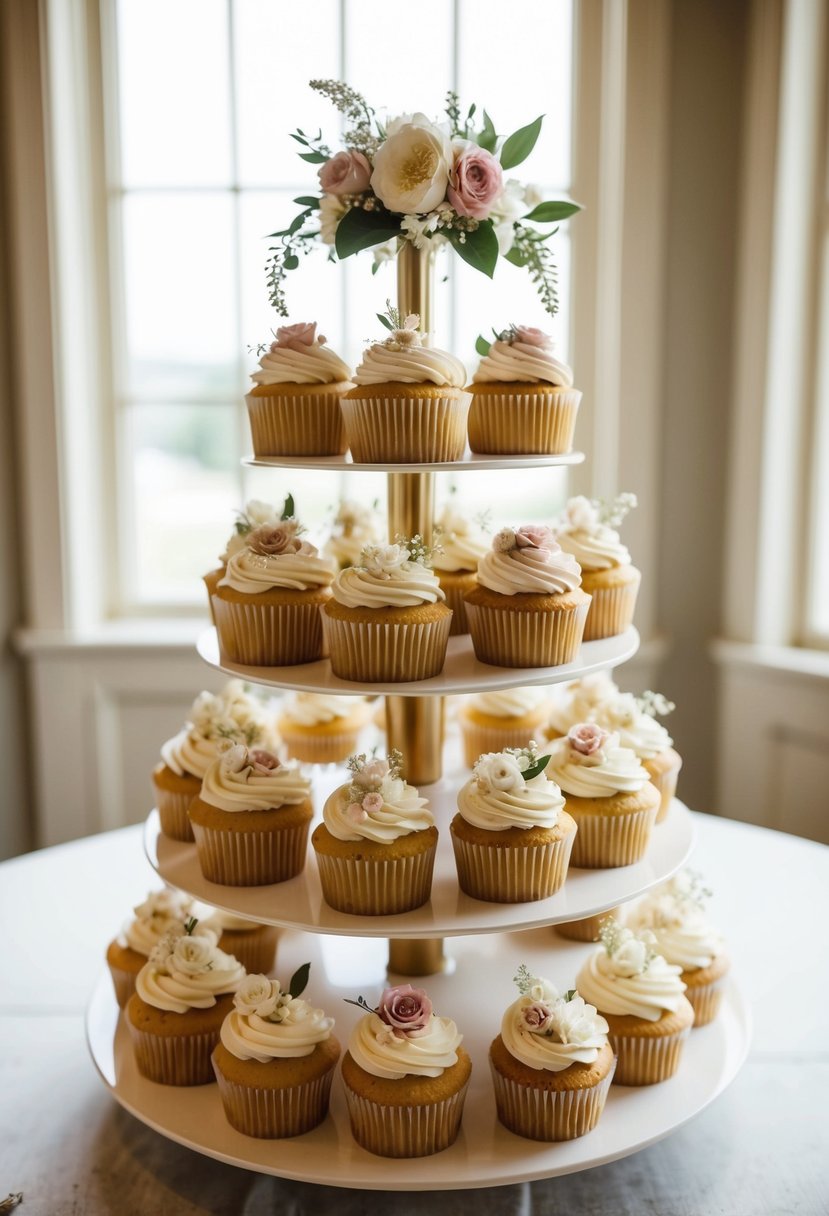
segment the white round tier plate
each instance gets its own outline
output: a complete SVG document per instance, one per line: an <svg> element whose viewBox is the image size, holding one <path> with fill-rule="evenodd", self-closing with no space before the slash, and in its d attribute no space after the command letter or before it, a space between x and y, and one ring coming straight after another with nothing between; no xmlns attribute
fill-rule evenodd
<svg viewBox="0 0 829 1216"><path fill-rule="evenodd" d="M119 1015L108 973L101 976L87 1013L87 1041L96 1066L118 1102L139 1119L172 1140L227 1163L260 1172L325 1185L400 1191L483 1187L527 1181L587 1169L636 1152L674 1131L708 1105L731 1081L747 1056L751 1019L736 987L730 983L716 1022L690 1033L678 1073L663 1084L635 1089L612 1086L603 1116L593 1132L579 1139L551 1145L523 1139L507 1131L497 1122L487 1054L504 1009L517 995L510 979L522 961L562 989L569 988L590 947L563 941L550 929L493 937L460 939L450 944L456 965L454 974L430 977L425 983L437 1011L456 1020L474 1065L460 1136L450 1149L431 1157L407 1160L377 1158L359 1147L351 1138L341 1079L334 1078L330 1117L312 1133L284 1141L255 1140L233 1130L225 1121L216 1085L180 1089L148 1082L138 1074L125 1025ZM283 982L305 961L312 961L307 997L336 1018L335 1034L344 1046L360 1011L343 1001L361 994L374 1005L386 980L381 943L284 933L278 946L278 973Z"/></svg>
<svg viewBox="0 0 829 1216"><path fill-rule="evenodd" d="M151 865L166 882L211 905L263 922L325 934L382 938L425 938L504 932L582 918L607 910L642 893L671 876L685 863L693 848L695 831L692 817L682 803L675 801L665 822L655 826L646 856L634 865L606 870L570 869L562 890L548 899L518 904L499 904L475 900L459 890L448 824L455 811L455 793L462 781L446 779L421 790L429 798L440 832L430 901L417 910L395 916L367 917L334 911L323 900L316 863L311 846L303 874L285 882L264 887L229 887L210 882L203 877L197 858L195 844L175 841L161 833L157 811L150 812L144 834L145 850ZM313 802L319 811L331 787L344 779L344 770L317 770Z"/></svg>
<svg viewBox="0 0 829 1216"><path fill-rule="evenodd" d="M524 668L502 668L482 663L476 658L468 635L450 638L444 668L438 676L408 683L363 683L341 679L333 675L327 658L306 664L278 667L251 667L232 662L221 656L215 628L210 627L200 635L197 644L198 653L207 664L224 673L257 684L295 691L352 694L417 696L462 694L520 686L547 685L579 679L595 671L612 668L631 658L639 648L639 634L634 627L615 637L583 643L575 662L554 667Z"/></svg>
<svg viewBox="0 0 829 1216"><path fill-rule="evenodd" d="M295 457L285 456L263 457L247 456L241 461L244 466L327 470L338 471L346 470L388 473L406 473L476 471L494 471L576 465L585 462L584 452L576 451L559 455L526 455L498 456L476 455L467 449L460 460L448 462L388 464L362 463L353 461L349 452L344 456L318 457L309 456Z"/></svg>

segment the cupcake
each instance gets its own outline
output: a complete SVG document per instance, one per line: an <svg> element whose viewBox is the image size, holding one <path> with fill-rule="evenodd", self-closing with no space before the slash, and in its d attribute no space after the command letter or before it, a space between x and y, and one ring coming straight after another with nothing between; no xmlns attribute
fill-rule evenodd
<svg viewBox="0 0 829 1216"><path fill-rule="evenodd" d="M204 576L203 580L207 589L211 616L215 626L215 618L212 599L218 584L225 575L228 559L244 547L247 535L257 527L264 524L273 526L293 514L292 500L289 495L282 512L272 505L258 500L250 500L242 511L238 512L234 528L219 559L219 565Z"/></svg>
<svg viewBox="0 0 829 1216"><path fill-rule="evenodd" d="M112 978L118 1005L123 1009L135 989L135 978L160 940L171 930L183 931L184 925L191 915L192 898L172 888L149 892L145 901L134 908L134 918L125 925L121 933L109 943L106 953L106 959Z"/></svg>
<svg viewBox="0 0 829 1216"><path fill-rule="evenodd" d="M427 801L401 777L402 756L392 751L387 760L367 759L365 754L349 758L350 782L335 789L324 805L322 822L312 834L324 900L337 911L363 915L394 915L420 906L429 900L438 835Z"/></svg>
<svg viewBox="0 0 829 1216"><path fill-rule="evenodd" d="M431 551L418 536L387 545L369 545L363 551L359 565L340 571L333 583L331 599L323 607L332 672L338 677L358 681L406 682L436 676L443 668L453 612L444 604L445 596L431 567Z"/></svg>
<svg viewBox="0 0 829 1216"><path fill-rule="evenodd" d="M545 736L550 739L566 736L572 727L587 722L597 721L605 703L619 695L619 689L608 672L600 671L550 689L551 705Z"/></svg>
<svg viewBox="0 0 829 1216"><path fill-rule="evenodd" d="M302 528L294 518L272 526L262 525L246 535L244 547L229 559L224 577L219 582L212 600L222 658L229 661L251 666L280 666L310 662L322 656L322 626L320 608L330 597L330 587L335 573L333 561L320 556L315 546L300 538Z"/></svg>
<svg viewBox="0 0 829 1216"><path fill-rule="evenodd" d="M500 1032L490 1047L489 1056L499 1122L516 1134L533 1140L560 1141L580 1137L595 1128L603 1110L617 1063L607 1039L607 1021L573 989L561 996L548 980L531 975L523 965L514 978L521 996L504 1013Z"/></svg>
<svg viewBox="0 0 829 1216"><path fill-rule="evenodd" d="M207 1084L213 1081L211 1054L219 1039L221 1025L232 1006L232 996L244 979L244 969L236 959L218 949L214 933L197 931L198 923L192 918L181 931L173 931L163 937L136 978L135 989L126 1006L126 1020L140 1075L162 1084L183 1086Z"/></svg>
<svg viewBox="0 0 829 1216"><path fill-rule="evenodd" d="M389 336L366 349L354 375L355 385L342 398L342 408L349 445L354 462L380 464L442 462L460 460L466 447L466 419L471 397L465 389L466 373L463 364L448 352L425 346L418 315L400 317L396 309L388 309Z"/></svg>
<svg viewBox="0 0 829 1216"><path fill-rule="evenodd" d="M470 696L461 707L458 716L462 738L465 764L471 769L480 755L490 752L498 752L510 747L522 748L535 739L543 737L545 723L549 713L550 703L545 689L537 686L505 689Z"/></svg>
<svg viewBox="0 0 829 1216"><path fill-rule="evenodd" d="M472 396L468 422L469 443L472 452L488 454L563 454L571 451L581 392L573 388L573 370L553 356L554 343L548 335L533 327L511 326L498 335L482 359L469 390Z"/></svg>
<svg viewBox="0 0 829 1216"><path fill-rule="evenodd" d="M632 622L641 576L640 572L632 565L629 552L621 542L616 527L636 503L636 495L622 494L608 506L579 496L569 500L562 520L556 528L556 538L563 549L577 559L582 571L582 587L592 598L584 632L584 640L595 640L623 633Z"/></svg>
<svg viewBox="0 0 829 1216"><path fill-rule="evenodd" d="M356 1141L368 1151L384 1157L411 1158L434 1154L450 1146L458 1135L471 1069L470 1058L461 1045L462 1039L453 1020L435 1015L426 992L406 984L384 990L377 1010L372 1010L361 997L357 1003L367 1011L354 1028L341 1067L352 1132Z"/></svg>
<svg viewBox="0 0 829 1216"><path fill-rule="evenodd" d="M463 596L476 585L476 574L478 563L489 547L487 537L481 525L467 518L448 503L435 521L433 532L435 543L432 562L448 605L453 611L451 636L469 633Z"/></svg>
<svg viewBox="0 0 829 1216"><path fill-rule="evenodd" d="M201 922L202 930L209 929L216 933L220 950L237 958L247 973L269 973L274 968L279 929L273 925L264 924L215 908L210 908Z"/></svg>
<svg viewBox="0 0 829 1216"><path fill-rule="evenodd" d="M594 1005L607 1021L610 1045L618 1057L614 1083L622 1085L646 1085L660 1082L673 1075L679 1066L683 1045L694 1019L694 1010L685 996L680 967L669 964L654 950L654 936L647 931L637 934L609 919L601 929L602 945L589 957L577 976L577 989L584 999Z"/></svg>
<svg viewBox="0 0 829 1216"><path fill-rule="evenodd" d="M274 341L261 357L258 371L251 374L254 386L246 397L255 457L284 456L331 456L344 454L347 446L340 405L343 396L352 386L349 367L326 345L325 337L316 335L316 323L301 323L277 328Z"/></svg>
<svg viewBox="0 0 829 1216"><path fill-rule="evenodd" d="M278 744L273 713L262 700L246 692L241 681L228 681L219 695L204 691L194 700L187 722L181 731L162 745L160 762L153 771L152 778L162 832L171 838L182 841L193 841L193 835L188 816L189 805L200 790L203 777L217 756L230 744L237 743L274 749Z"/></svg>
<svg viewBox="0 0 829 1216"><path fill-rule="evenodd" d="M310 783L301 773L296 763L284 764L270 752L234 745L212 764L205 776L200 793L191 804L189 813L195 836L198 861L204 877L213 882L231 886L258 886L282 882L299 874L304 866L309 828L313 813L310 795Z"/></svg>
<svg viewBox="0 0 829 1216"><path fill-rule="evenodd" d="M492 547L479 562L476 587L465 595L466 611L475 654L482 662L504 667L530 667L553 666L571 662L579 650L591 597L580 590L581 576L578 563L557 544L550 529L541 525L526 525L517 529L504 528L493 538Z"/></svg>
<svg viewBox="0 0 829 1216"><path fill-rule="evenodd" d="M725 978L730 966L722 935L709 923L705 914L705 901L710 894L693 871L685 870L652 892L637 905L629 917L629 926L636 930L648 929L655 938L655 948L667 962L681 967L681 978L686 986L685 994L694 1009L694 1026L701 1026L713 1021L720 1006Z"/></svg>
<svg viewBox="0 0 829 1216"><path fill-rule="evenodd" d="M567 809L579 827L572 857L573 865L585 868L608 868L629 865L641 859L647 849L660 800L659 792L650 784L647 773L631 750L620 746L618 735L610 733L592 722L572 727L567 736L550 744L549 776L558 783L566 798Z"/></svg>
<svg viewBox="0 0 829 1216"><path fill-rule="evenodd" d="M500 753L480 756L474 767L473 776L458 792L458 811L450 825L459 884L465 893L477 899L503 903L516 903L544 899L554 894L564 884L576 832L576 823L564 809L564 800L557 785L547 777L548 756L540 757L534 743L523 749L508 749Z"/></svg>
<svg viewBox="0 0 829 1216"><path fill-rule="evenodd" d="M571 921L555 923L555 930L559 935L569 940L588 942L595 942L599 940L602 923L606 918L619 919L621 915L621 908L617 906L592 916Z"/></svg>
<svg viewBox="0 0 829 1216"><path fill-rule="evenodd" d="M341 762L355 751L359 734L370 721L371 711L364 697L340 696L334 694L299 692L289 700L279 721L279 729L290 757L302 761L321 764Z"/></svg>
<svg viewBox="0 0 829 1216"><path fill-rule="evenodd" d="M331 1033L335 1021L301 997L309 971L308 963L293 975L288 991L282 991L279 982L260 974L247 974L233 997L233 1008L224 1018L212 1061L225 1114L231 1126L245 1135L271 1139L298 1136L319 1125L327 1116L332 1078L341 1047Z"/></svg>
<svg viewBox="0 0 829 1216"><path fill-rule="evenodd" d="M324 556L333 559L338 569L344 569L359 563L361 552L366 545L379 542L386 531L376 510L366 507L356 501L342 500L333 521L331 533L323 548Z"/></svg>
<svg viewBox="0 0 829 1216"><path fill-rule="evenodd" d="M648 773L650 781L659 792L661 800L656 819L657 824L665 819L676 791L682 758L672 745L673 741L665 727L654 719L656 714L668 714L676 707L661 694L647 691L640 698L628 693L619 693L616 697L608 699L599 709L596 719L603 726L618 733L621 745L632 750Z"/></svg>

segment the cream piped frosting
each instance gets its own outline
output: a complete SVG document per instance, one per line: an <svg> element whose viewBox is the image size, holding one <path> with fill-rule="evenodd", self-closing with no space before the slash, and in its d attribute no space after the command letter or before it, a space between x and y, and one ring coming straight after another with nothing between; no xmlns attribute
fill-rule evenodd
<svg viewBox="0 0 829 1216"><path fill-rule="evenodd" d="M425 336L419 331L419 316L412 314L404 319L384 341L371 344L365 351L353 377L355 384L362 386L387 383L433 384L438 386L463 387L466 382L465 366L449 352L423 345ZM394 320L399 320L395 313Z"/></svg>
<svg viewBox="0 0 829 1216"><path fill-rule="evenodd" d="M284 763L271 753L235 744L210 766L203 780L200 796L203 801L223 811L234 812L275 809L304 802L310 796L310 781L304 776L296 763Z"/></svg>
<svg viewBox="0 0 829 1216"><path fill-rule="evenodd" d="M695 970L709 966L714 959L726 952L723 936L706 918L703 899L708 893L703 891L695 874L682 870L673 879L655 889L638 904L628 918L628 925L635 930L650 930L655 940L655 949L670 963L681 967L683 971Z"/></svg>
<svg viewBox="0 0 829 1216"><path fill-rule="evenodd" d="M202 779L215 759L231 743L243 743L249 746L260 745L267 748L275 748L278 744L273 711L260 699L245 691L242 681L232 680L227 683L218 695L203 690L195 699L191 707L187 722L181 731L162 745L161 756L165 764L179 776L190 775Z"/></svg>
<svg viewBox="0 0 829 1216"><path fill-rule="evenodd" d="M546 690L539 686L529 686L504 689L476 694L470 697L466 703L468 707L488 716L499 718L517 718L546 707L549 703Z"/></svg>
<svg viewBox="0 0 829 1216"><path fill-rule="evenodd" d="M620 745L631 750L642 760L653 759L672 746L673 740L664 726L642 709L636 697L629 693L619 693L616 697L608 701L600 707L596 721L619 735Z"/></svg>
<svg viewBox="0 0 829 1216"><path fill-rule="evenodd" d="M191 914L193 903L192 897L172 888L166 887L160 890L149 892L146 900L134 908L134 918L125 926L122 936L129 948L148 958L154 948L164 936L172 930L183 932L185 923Z"/></svg>
<svg viewBox="0 0 829 1216"><path fill-rule="evenodd" d="M234 992L243 981L246 972L238 960L218 948L214 933L169 933L155 946L147 962L136 977L136 991L141 1000L154 1007L167 1012L183 1013L190 1009L206 1009L214 1006L218 995Z"/></svg>
<svg viewBox="0 0 829 1216"><path fill-rule="evenodd" d="M377 843L389 843L403 836L434 827L434 817L425 798L400 775L401 756L393 751L386 760L378 758L368 759L365 754L350 757L347 764L352 776L351 781L335 790L326 801L323 810L323 822L332 836L343 841L368 840Z"/></svg>
<svg viewBox="0 0 829 1216"><path fill-rule="evenodd" d="M603 671L590 674L579 680L558 686L554 689L550 719L550 727L560 735L566 735L570 728L582 723L596 721L601 713L604 703L617 696L620 690L609 674Z"/></svg>
<svg viewBox="0 0 829 1216"><path fill-rule="evenodd" d="M578 991L603 1014L621 1016L630 1015L650 1021L658 1021L664 1011L676 1012L684 1000L685 985L680 977L682 968L669 963L656 952L654 935L645 929L638 935L610 920L604 922L600 931L603 944L590 955L578 974L576 982Z"/></svg>
<svg viewBox="0 0 829 1216"><path fill-rule="evenodd" d="M358 696L345 696L328 693L297 692L286 704L284 712L285 718L299 725L309 727L332 723L337 720L358 718L367 720L369 712L365 698Z"/></svg>
<svg viewBox="0 0 829 1216"><path fill-rule="evenodd" d="M565 801L557 784L548 778L543 763L534 745L524 749L510 748L498 753L489 753L480 757L475 764L472 778L463 785L458 795L458 809L464 820L473 826L489 831L502 831L511 828L554 828L558 823Z"/></svg>
<svg viewBox="0 0 829 1216"><path fill-rule="evenodd" d="M247 535L244 547L229 559L224 576L218 584L220 588L226 586L243 594L256 594L276 588L305 591L328 586L333 582L336 564L329 558L321 557L316 547L300 538L301 526L293 519L289 519L272 526L262 525Z"/></svg>
<svg viewBox="0 0 829 1216"><path fill-rule="evenodd" d="M576 990L561 995L547 979L529 975L527 968L521 968L515 978L522 996L505 1010L501 1025L501 1037L507 1050L515 1059L533 1069L560 1072L574 1063L593 1064L602 1048L607 1044L608 1024L593 1005L588 1004Z"/></svg>
<svg viewBox="0 0 829 1216"><path fill-rule="evenodd" d="M411 548L420 539L415 537L411 541L385 545L369 545L364 548L358 565L339 571L332 585L332 597L344 606L355 608L413 607L443 601L445 597L437 577L428 564L425 556L421 559L411 556L423 551L423 547L416 549Z"/></svg>
<svg viewBox="0 0 829 1216"><path fill-rule="evenodd" d="M605 570L631 564L630 552L621 541L618 533L608 520L621 521L629 509L637 504L635 495L619 495L609 508L603 508L601 504L581 496L569 499L563 515L555 529L556 538L563 549L574 557L582 568L589 571Z"/></svg>
<svg viewBox="0 0 829 1216"><path fill-rule="evenodd" d="M569 388L573 386L573 373L571 367L553 356L554 344L553 339L541 330L524 326L513 326L501 333L491 345L487 354L482 359L473 379L477 383L498 382L549 383L555 386Z"/></svg>
<svg viewBox="0 0 829 1216"><path fill-rule="evenodd" d="M349 1041L349 1053L359 1066L374 1076L398 1080L406 1076L437 1077L458 1062L458 1051L463 1039L451 1018L436 1016L432 1010L432 1003L424 991L407 984L384 990L377 1011L369 1011L355 1026ZM359 1003L363 1009L369 1009L361 998Z"/></svg>
<svg viewBox="0 0 829 1216"><path fill-rule="evenodd" d="M517 529L503 528L493 539L491 548L478 563L477 577L480 585L499 594L510 595L522 593L559 594L575 590L581 585L581 572L576 559L561 549L549 528L539 525L526 525Z"/></svg>
<svg viewBox="0 0 829 1216"><path fill-rule="evenodd" d="M250 376L256 385L301 384L326 384L349 381L351 373L347 365L326 343L326 337L316 334L316 323L300 323L278 328L273 342L260 358L259 369Z"/></svg>
<svg viewBox="0 0 829 1216"><path fill-rule="evenodd" d="M571 728L567 736L554 740L549 746L551 756L548 767L550 778L556 781L565 794L586 798L611 797L616 794L638 792L649 782L649 775L634 752L620 746L618 734L608 732L594 723L584 723Z"/></svg>
<svg viewBox="0 0 829 1216"><path fill-rule="evenodd" d="M311 1054L318 1044L330 1038L335 1021L303 998L282 990L278 981L259 974L246 975L234 996L234 1009L226 1016L220 1031L221 1042L230 1053L241 1060L255 1060L262 1063L277 1059L301 1058Z"/></svg>
<svg viewBox="0 0 829 1216"><path fill-rule="evenodd" d="M488 549L489 543L487 536L480 524L461 513L451 504L446 504L436 520L434 531L437 543L432 562L435 569L443 572L472 571L477 570L478 564Z"/></svg>

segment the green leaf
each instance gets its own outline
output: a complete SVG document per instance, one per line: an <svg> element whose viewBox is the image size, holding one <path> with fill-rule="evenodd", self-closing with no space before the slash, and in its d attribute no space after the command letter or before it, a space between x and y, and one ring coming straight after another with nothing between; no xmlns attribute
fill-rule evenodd
<svg viewBox="0 0 829 1216"><path fill-rule="evenodd" d="M523 218L536 222L544 223L561 221L570 217L582 209L580 204L567 201L546 201L539 204Z"/></svg>
<svg viewBox="0 0 829 1216"><path fill-rule="evenodd" d="M290 137L295 139L299 143L307 147L308 145L307 141L304 137L302 132L298 131L297 133L290 133Z"/></svg>
<svg viewBox="0 0 829 1216"><path fill-rule="evenodd" d="M376 275L380 268L380 262L374 261L371 267L371 272L372 276Z"/></svg>
<svg viewBox="0 0 829 1216"><path fill-rule="evenodd" d="M515 266L522 267L527 266L527 258L523 251L514 245L505 256L505 259Z"/></svg>
<svg viewBox="0 0 829 1216"><path fill-rule="evenodd" d="M294 270L298 268L299 262L298 256L294 254L288 254L283 260L283 265L286 270Z"/></svg>
<svg viewBox="0 0 829 1216"><path fill-rule="evenodd" d="M290 980L289 991L290 996L295 999L300 996L307 986L310 969L310 962L307 962L298 968Z"/></svg>
<svg viewBox="0 0 829 1216"><path fill-rule="evenodd" d="M293 235L304 224L306 217L306 213L301 213L294 218L286 231L286 235Z"/></svg>
<svg viewBox="0 0 829 1216"><path fill-rule="evenodd" d="M536 764L531 766L522 772L525 781L528 781L537 776L546 768L551 758L549 754L539 758Z"/></svg>
<svg viewBox="0 0 829 1216"><path fill-rule="evenodd" d="M376 315L381 324L389 330L393 330L393 326L391 322L388 317L383 314L376 314Z"/></svg>
<svg viewBox="0 0 829 1216"><path fill-rule="evenodd" d="M289 491L284 503L281 519L286 520L294 517L295 511L295 506L294 499L291 493Z"/></svg>
<svg viewBox="0 0 829 1216"><path fill-rule="evenodd" d="M297 204L313 210L319 209L321 200L317 197L313 196L300 196L292 201Z"/></svg>
<svg viewBox="0 0 829 1216"><path fill-rule="evenodd" d="M464 243L459 240L461 234L455 230L449 230L447 234L454 248L461 258L474 268L492 278L499 254L498 242L491 219L479 224L478 228L466 233Z"/></svg>
<svg viewBox="0 0 829 1216"><path fill-rule="evenodd" d="M493 122L485 109L483 115L484 123L482 131L477 135L477 141L479 146L493 153L497 143L497 134Z"/></svg>
<svg viewBox="0 0 829 1216"><path fill-rule="evenodd" d="M335 246L338 257L342 259L374 245L381 244L398 236L400 231L400 222L387 212L372 212L357 208L352 208L343 216L336 230Z"/></svg>
<svg viewBox="0 0 829 1216"><path fill-rule="evenodd" d="M510 169L523 162L529 155L533 149L539 136L543 119L543 114L531 123L515 132L506 139L500 154L501 169Z"/></svg>
<svg viewBox="0 0 829 1216"><path fill-rule="evenodd" d="M319 152L313 151L312 152L300 153L299 155L302 160L312 164L321 164L326 162L328 158Z"/></svg>
<svg viewBox="0 0 829 1216"><path fill-rule="evenodd" d="M479 335L475 343L475 349L477 353L483 357L488 356L491 345L482 335Z"/></svg>

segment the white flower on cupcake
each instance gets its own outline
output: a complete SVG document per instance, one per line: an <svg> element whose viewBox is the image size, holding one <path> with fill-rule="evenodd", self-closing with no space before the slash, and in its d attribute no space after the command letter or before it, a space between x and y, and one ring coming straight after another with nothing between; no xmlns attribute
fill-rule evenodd
<svg viewBox="0 0 829 1216"><path fill-rule="evenodd" d="M171 968L184 974L192 976L203 974L212 968L215 948L215 938L194 934L184 933L177 939L170 960Z"/></svg>
<svg viewBox="0 0 829 1216"><path fill-rule="evenodd" d="M365 546L361 553L361 565L373 575L379 578L389 578L402 569L410 558L406 550L401 544L391 544L387 545L371 545Z"/></svg>
<svg viewBox="0 0 829 1216"><path fill-rule="evenodd" d="M516 755L505 751L498 753L490 753L483 755L476 761L473 772L478 788L485 790L497 790L503 792L513 792L524 787L525 780Z"/></svg>
<svg viewBox="0 0 829 1216"><path fill-rule="evenodd" d="M446 197L453 160L453 151L447 132L419 112L411 115L403 115L388 123L386 139L375 154L370 187L389 211L406 214L422 214L436 208Z"/></svg>
<svg viewBox="0 0 829 1216"><path fill-rule="evenodd" d="M245 1016L255 1015L268 1019L275 1011L279 998L279 986L263 974L249 974L245 978L240 987L234 995L234 1005L238 1012Z"/></svg>
<svg viewBox="0 0 829 1216"><path fill-rule="evenodd" d="M588 1003L575 991L569 1000L564 999L558 1002L554 1011L554 1024L556 1032L564 1043L575 1045L592 1043L597 1033L606 1035L609 1028L606 1020L599 1015L596 1007Z"/></svg>
<svg viewBox="0 0 829 1216"><path fill-rule="evenodd" d="M598 766L606 761L608 751L620 744L618 734L613 734L594 723L581 723L570 728L567 737L570 748L570 759L585 766Z"/></svg>
<svg viewBox="0 0 829 1216"><path fill-rule="evenodd" d="M622 926L612 918L607 918L601 925L599 935L607 956L605 968L608 972L622 978L630 978L644 973L655 956L656 939L653 933L646 929L635 934L631 929Z"/></svg>
<svg viewBox="0 0 829 1216"><path fill-rule="evenodd" d="M191 897L171 888L164 888L157 891L150 892L145 900L133 909L136 917L141 920L177 921L183 923L189 913L193 901Z"/></svg>

